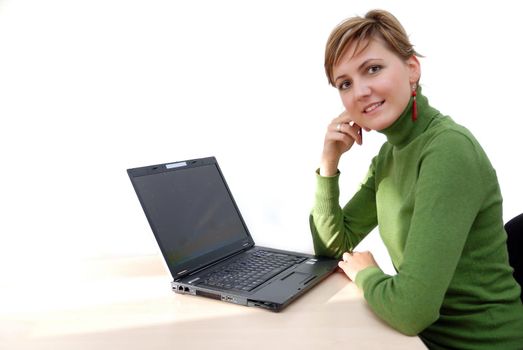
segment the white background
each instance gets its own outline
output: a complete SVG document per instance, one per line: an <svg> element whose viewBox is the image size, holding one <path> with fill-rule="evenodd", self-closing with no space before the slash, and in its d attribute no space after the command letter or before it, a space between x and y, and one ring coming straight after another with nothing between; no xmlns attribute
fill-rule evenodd
<svg viewBox="0 0 523 350"><path fill-rule="evenodd" d="M324 44L332 28L347 16L362 15L371 8L389 9L403 24L422 58L422 85L433 106L469 128L481 142L497 171L504 198L505 221L523 211L521 179L522 74L521 16L511 1L467 2L372 1L265 1L83 0L0 0L0 275L4 281L45 276L80 259L159 253L156 243L126 173L127 168L215 155L257 244L312 252L308 221L315 190L314 172L317 167L327 123L342 111L337 91L329 86L323 72ZM384 137L376 132L365 134L364 145L351 151L342 161L342 205L356 188ZM388 262L375 232L365 246L375 252L383 266Z"/></svg>

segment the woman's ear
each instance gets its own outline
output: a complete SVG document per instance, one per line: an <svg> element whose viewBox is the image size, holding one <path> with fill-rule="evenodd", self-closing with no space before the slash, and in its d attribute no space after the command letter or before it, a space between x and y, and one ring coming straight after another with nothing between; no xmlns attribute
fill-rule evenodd
<svg viewBox="0 0 523 350"><path fill-rule="evenodd" d="M421 74L421 70L420 63L418 59L415 55L412 55L406 62L407 65L409 70L409 80L411 84L417 83L419 81Z"/></svg>

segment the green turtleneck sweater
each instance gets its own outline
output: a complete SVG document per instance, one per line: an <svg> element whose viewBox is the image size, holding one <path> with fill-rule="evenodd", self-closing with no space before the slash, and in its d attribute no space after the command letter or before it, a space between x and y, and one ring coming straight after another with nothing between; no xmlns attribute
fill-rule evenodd
<svg viewBox="0 0 523 350"><path fill-rule="evenodd" d="M469 131L431 107L419 88L417 96L418 120L414 123L411 118L412 100L394 124L381 132L388 137L377 156L373 158L368 174L355 195L342 209L339 204L338 175L331 177L317 176L316 201L310 219L314 247L317 254L339 258L346 251L350 251L371 231L377 226L397 272L394 276L387 275L376 267L370 267L358 272L355 283L363 290L365 298L374 312L394 328L408 335L419 335L430 349L523 349L523 306L520 299L520 288L514 279L509 265L502 216L502 199L495 171L481 147Z"/></svg>

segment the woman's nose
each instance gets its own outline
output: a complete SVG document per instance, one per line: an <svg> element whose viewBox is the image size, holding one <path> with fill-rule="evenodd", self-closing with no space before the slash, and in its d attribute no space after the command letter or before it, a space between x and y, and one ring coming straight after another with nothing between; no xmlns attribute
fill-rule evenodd
<svg viewBox="0 0 523 350"><path fill-rule="evenodd" d="M366 97L370 95L371 93L371 89L369 85L365 83L360 82L360 83L354 85L355 97L358 99Z"/></svg>

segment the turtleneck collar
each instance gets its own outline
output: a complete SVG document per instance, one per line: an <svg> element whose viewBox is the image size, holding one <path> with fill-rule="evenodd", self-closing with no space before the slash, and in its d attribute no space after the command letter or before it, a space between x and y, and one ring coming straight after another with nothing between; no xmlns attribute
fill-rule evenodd
<svg viewBox="0 0 523 350"><path fill-rule="evenodd" d="M411 97L407 106L401 115L393 124L379 132L385 135L389 143L397 147L402 147L408 144L418 136L425 131L430 123L439 112L430 106L426 97L422 94L420 85L418 86L416 94L417 114L417 121L412 121L412 110L413 98Z"/></svg>

